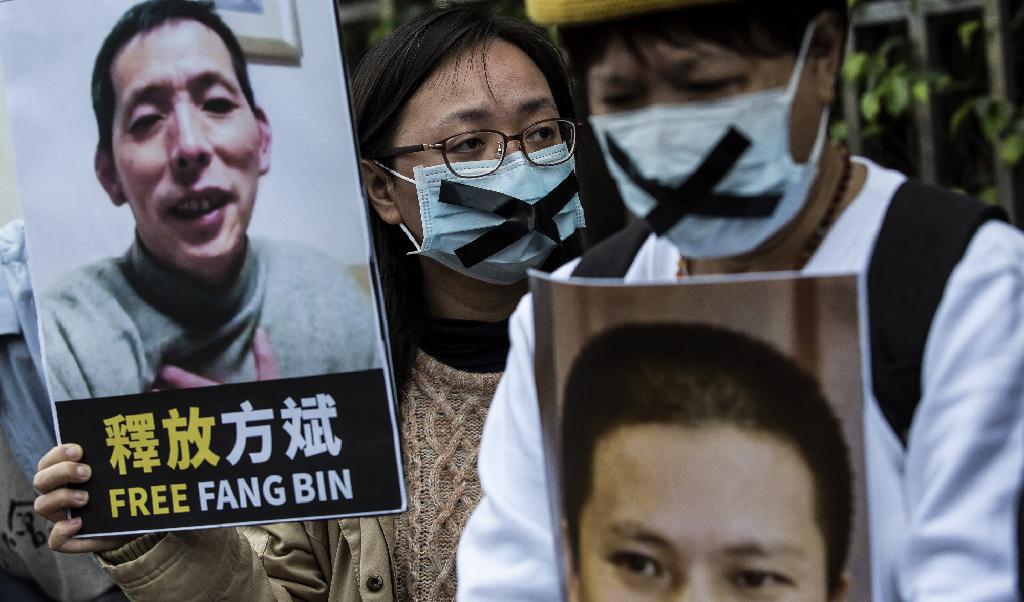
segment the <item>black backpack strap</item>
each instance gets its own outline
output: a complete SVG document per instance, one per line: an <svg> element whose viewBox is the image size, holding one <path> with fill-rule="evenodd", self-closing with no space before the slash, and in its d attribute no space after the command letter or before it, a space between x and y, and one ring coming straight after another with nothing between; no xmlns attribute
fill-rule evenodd
<svg viewBox="0 0 1024 602"><path fill-rule="evenodd" d="M913 416L921 396L921 372L925 345L934 315L942 298L948 278L962 257L978 228L992 219L1008 221L1005 212L975 199L916 181L908 181L897 190L892 199L874 247L867 275L867 284L873 389L881 410L891 427L905 446Z"/></svg>
<svg viewBox="0 0 1024 602"><path fill-rule="evenodd" d="M572 277L595 278L620 278L624 277L639 251L651 233L650 229L644 221L636 220L623 229L610 236L590 249L585 253L572 273Z"/></svg>

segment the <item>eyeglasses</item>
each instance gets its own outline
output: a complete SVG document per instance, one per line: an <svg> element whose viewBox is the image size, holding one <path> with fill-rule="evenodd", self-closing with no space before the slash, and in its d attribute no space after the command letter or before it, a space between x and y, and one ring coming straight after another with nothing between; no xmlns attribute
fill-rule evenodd
<svg viewBox="0 0 1024 602"><path fill-rule="evenodd" d="M455 135L434 143L399 147L389 150L375 158L388 159L402 154L436 150L440 150L447 168L457 177L474 178L490 175L499 169L510 141L516 141L530 163L540 166L552 166L564 163L574 156L577 138L576 131L579 122L558 118L544 120L534 123L517 134L509 136L499 131L482 129ZM565 145L564 153L554 148L558 145ZM475 161L487 163L472 165ZM539 153L550 149L554 152Z"/></svg>

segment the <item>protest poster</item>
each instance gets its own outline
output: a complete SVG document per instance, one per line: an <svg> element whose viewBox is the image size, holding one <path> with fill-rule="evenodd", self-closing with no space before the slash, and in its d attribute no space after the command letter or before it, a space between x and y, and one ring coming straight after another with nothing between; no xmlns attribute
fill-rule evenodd
<svg viewBox="0 0 1024 602"><path fill-rule="evenodd" d="M229 26L241 5L255 15L277 2L219 3L113 0L13 0L0 3L0 48L19 193L22 201L45 373L60 442L81 444L94 474L84 488L90 495L80 535L91 536L401 512L405 498L382 306L375 297L376 281L334 4L331 0L307 0L293 5L304 52L288 63L250 55Z"/></svg>
<svg viewBox="0 0 1024 602"><path fill-rule="evenodd" d="M862 419L864 378L856 276L773 276L695 277L677 283L630 285L599 280L557 280L535 273L530 276L536 327L535 364L553 527L561 534L559 556L567 598L574 601L621 600L677 592L683 584L714 599L870 600Z"/></svg>

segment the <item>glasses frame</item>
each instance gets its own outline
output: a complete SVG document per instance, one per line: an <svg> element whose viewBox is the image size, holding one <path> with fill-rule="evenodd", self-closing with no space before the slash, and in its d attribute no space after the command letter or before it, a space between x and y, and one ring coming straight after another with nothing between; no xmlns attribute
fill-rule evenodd
<svg viewBox="0 0 1024 602"><path fill-rule="evenodd" d="M389 159L400 155L435 150L440 150L445 164L449 171L457 177L466 178L478 178L490 175L499 170L507 154L507 147L510 141L516 141L528 162L539 167L551 167L563 164L573 157L578 144L577 130L584 125L583 122L561 118L548 118L532 123L515 135L508 135L498 130L486 129L473 130L456 134L433 143L412 145L392 148L377 156L375 160ZM449 160L446 149L447 143L454 139L477 133L498 134L503 140L501 157L495 167L487 172L468 176L456 172ZM567 124L572 130L572 146L564 159L557 162L544 164L533 161L524 150L525 142L524 137L526 132L539 125L551 121Z"/></svg>

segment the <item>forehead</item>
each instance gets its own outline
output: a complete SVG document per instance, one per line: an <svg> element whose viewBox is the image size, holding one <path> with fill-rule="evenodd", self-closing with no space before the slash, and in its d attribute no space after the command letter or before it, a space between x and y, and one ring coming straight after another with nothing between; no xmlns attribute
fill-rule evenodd
<svg viewBox="0 0 1024 602"><path fill-rule="evenodd" d="M530 57L518 47L503 40L498 39L472 48L447 60L428 78L407 103L405 115L410 120L425 118L436 120L440 113L455 112L467 108L483 108L497 114L516 112L523 99L533 99L539 96L552 98L550 87L544 75Z"/></svg>
<svg viewBox="0 0 1024 602"><path fill-rule="evenodd" d="M591 77L604 77L642 69L658 70L667 67L678 67L688 66L692 69L701 67L713 69L727 64L732 67L743 65L753 66L756 62L752 56L744 55L731 48L705 40L681 34L670 39L656 35L632 35L628 37L621 32L611 32L607 38L607 43L603 50L596 52L588 67L587 75Z"/></svg>
<svg viewBox="0 0 1024 602"><path fill-rule="evenodd" d="M111 66L111 75L116 96L120 98L138 88L152 85L171 84L201 73L215 72L232 82L237 82L230 53L222 40L213 30L194 20L176 19L162 24L156 28L137 34L119 50Z"/></svg>
<svg viewBox="0 0 1024 602"><path fill-rule="evenodd" d="M595 448L591 504L600 509L605 521L642 525L670 540L711 548L721 545L755 541L780 543L823 552L824 548L815 518L813 478L808 467L793 448L772 436L725 426L691 428L669 425L640 425L620 428L603 437Z"/></svg>

